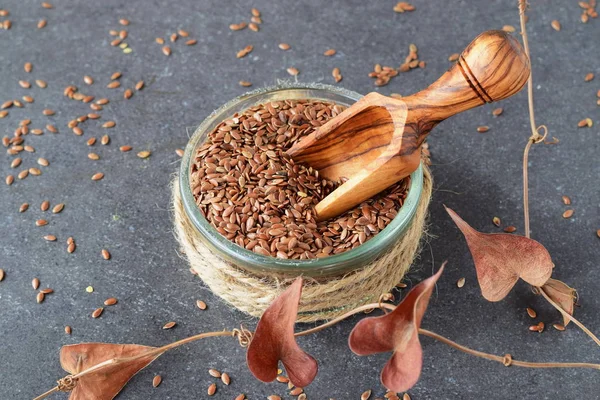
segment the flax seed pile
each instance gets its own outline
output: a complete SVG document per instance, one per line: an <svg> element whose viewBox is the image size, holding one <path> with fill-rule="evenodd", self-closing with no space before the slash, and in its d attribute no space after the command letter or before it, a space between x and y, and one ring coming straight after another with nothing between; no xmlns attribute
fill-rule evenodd
<svg viewBox="0 0 600 400"><path fill-rule="evenodd" d="M293 144L342 111L343 106L316 100L289 100L255 106L221 123L208 137L207 141L198 149L191 171L191 186L199 209L217 231L236 244L258 254L286 259L312 259L345 252L367 241L386 227L397 214L406 197L409 184L408 178L396 184L381 194L334 219L316 223L314 209L315 205L342 183L320 178L318 171L296 163L284 153Z"/></svg>

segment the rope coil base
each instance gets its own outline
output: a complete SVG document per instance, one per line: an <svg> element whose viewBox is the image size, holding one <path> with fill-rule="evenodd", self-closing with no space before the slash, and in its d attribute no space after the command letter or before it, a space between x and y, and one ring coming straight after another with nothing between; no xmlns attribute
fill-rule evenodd
<svg viewBox="0 0 600 400"><path fill-rule="evenodd" d="M391 249L367 265L344 275L321 278L305 278L301 301L299 306L297 322L312 322L335 318L354 308L367 303L377 301L381 294L388 292L401 280L410 267L418 251L421 238L424 233L427 210L431 198L432 188L432 179L429 169L425 167L422 194L412 223ZM260 317L264 311L281 292L292 282L295 278L281 278L253 273L225 261L206 247L203 243L199 233L187 215L181 198L178 177L175 177L172 184L172 196L175 231L176 237L190 266L210 289L214 293L236 308L255 317Z"/></svg>

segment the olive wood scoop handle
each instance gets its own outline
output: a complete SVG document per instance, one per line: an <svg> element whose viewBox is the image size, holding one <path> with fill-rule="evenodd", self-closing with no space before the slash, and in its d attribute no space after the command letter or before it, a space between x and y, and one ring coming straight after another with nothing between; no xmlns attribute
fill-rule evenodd
<svg viewBox="0 0 600 400"><path fill-rule="evenodd" d="M516 93L524 86L530 75L530 62L520 43L508 33L498 30L485 31L474 39L461 54L457 62L435 82L424 90L410 96L399 99L392 98L373 92L368 94L344 111L292 146L287 152L295 162L306 164L318 170L321 176L336 181L342 178L348 179L315 207L318 220L325 220L341 214L389 187L417 169L421 159L420 147L430 130L443 120L456 114L484 104L504 99Z"/></svg>

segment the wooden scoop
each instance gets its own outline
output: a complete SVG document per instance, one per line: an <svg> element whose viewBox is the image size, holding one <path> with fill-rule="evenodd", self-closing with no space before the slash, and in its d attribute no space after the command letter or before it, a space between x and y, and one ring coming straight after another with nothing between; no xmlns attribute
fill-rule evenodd
<svg viewBox="0 0 600 400"><path fill-rule="evenodd" d="M320 171L322 177L336 181L343 177L349 179L316 205L317 220L325 220L343 213L409 175L418 167L421 159L420 146L431 129L443 120L456 114L484 104L504 99L518 92L526 82L530 74L530 62L521 45L514 37L503 31L494 30L482 33L470 43L453 66L434 83L425 90L401 99L390 98L374 92L367 95L293 146L287 152L295 162L306 164Z"/></svg>

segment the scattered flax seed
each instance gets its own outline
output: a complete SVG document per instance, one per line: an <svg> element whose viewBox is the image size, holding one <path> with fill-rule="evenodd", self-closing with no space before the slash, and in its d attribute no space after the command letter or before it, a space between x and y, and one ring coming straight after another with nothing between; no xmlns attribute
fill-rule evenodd
<svg viewBox="0 0 600 400"><path fill-rule="evenodd" d="M252 86L252 83L248 81L242 81L244 80L240 81L239 80L239 85L243 87L248 87Z"/></svg>
<svg viewBox="0 0 600 400"><path fill-rule="evenodd" d="M43 8L48 9L52 9L53 7L53 5L47 2L42 2L41 4Z"/></svg>
<svg viewBox="0 0 600 400"><path fill-rule="evenodd" d="M212 377L219 378L221 377L221 372L215 369L210 368L208 372Z"/></svg>
<svg viewBox="0 0 600 400"><path fill-rule="evenodd" d="M188 40L184 43L188 46L192 46L196 44L197 44L197 40L195 39L191 39L189 40Z"/></svg>
<svg viewBox="0 0 600 400"><path fill-rule="evenodd" d="M564 195L562 196L562 200L565 205L569 205L571 204L571 200L568 196Z"/></svg>
<svg viewBox="0 0 600 400"><path fill-rule="evenodd" d="M597 235L600 239L600 230L599 228L596 232Z"/></svg>
<svg viewBox="0 0 600 400"><path fill-rule="evenodd" d="M94 160L99 160L100 158L100 156L98 154L94 153L89 153L88 156L89 159Z"/></svg>
<svg viewBox="0 0 600 400"><path fill-rule="evenodd" d="M108 121L103 124L102 125L103 128L112 128L117 125L116 124L114 121Z"/></svg>
<svg viewBox="0 0 600 400"><path fill-rule="evenodd" d="M50 241L53 242L57 240L56 236L54 235L47 235L43 237L46 241Z"/></svg>
<svg viewBox="0 0 600 400"><path fill-rule="evenodd" d="M202 310L206 310L207 306L205 302L201 300L197 300L196 303L197 307Z"/></svg>
<svg viewBox="0 0 600 400"><path fill-rule="evenodd" d="M217 387L215 383L213 383L208 387L207 392L207 393L209 396L213 396L216 393Z"/></svg>
<svg viewBox="0 0 600 400"><path fill-rule="evenodd" d="M36 296L36 300L38 304L42 303L43 302L45 298L45 294L41 292L37 292L39 293Z"/></svg>
<svg viewBox="0 0 600 400"><path fill-rule="evenodd" d="M171 48L168 46L163 46L162 49L163 54L166 56L170 56L172 51L171 52Z"/></svg>
<svg viewBox="0 0 600 400"><path fill-rule="evenodd" d="M19 85L23 88L27 88L25 89L31 88L31 84L27 81L21 80L19 80Z"/></svg>
<svg viewBox="0 0 600 400"><path fill-rule="evenodd" d="M526 310L530 318L536 318L537 316L537 314L535 310L529 307Z"/></svg>
<svg viewBox="0 0 600 400"><path fill-rule="evenodd" d="M105 249L102 249L101 253L102 257L106 260L110 260L111 259L111 255L109 251Z"/></svg>
<svg viewBox="0 0 600 400"><path fill-rule="evenodd" d="M458 288L462 288L465 284L465 280L467 280L463 277L461 277L457 282L457 286Z"/></svg>
<svg viewBox="0 0 600 400"><path fill-rule="evenodd" d="M323 54L325 56L332 56L336 54L336 50L334 49L330 49L326 50Z"/></svg>
<svg viewBox="0 0 600 400"><path fill-rule="evenodd" d="M0 109L4 109L12 107L14 102L12 101L14 100L9 100L7 101L6 101L0 105Z"/></svg>
<svg viewBox="0 0 600 400"><path fill-rule="evenodd" d="M89 293L93 293L94 290L92 286L88 286L87 288L86 286L86 292Z"/></svg>
<svg viewBox="0 0 600 400"><path fill-rule="evenodd" d="M493 220L492 221L495 226L500 227L501 225L501 219L498 217L493 217Z"/></svg>
<svg viewBox="0 0 600 400"><path fill-rule="evenodd" d="M36 227L37 225L39 227L44 226L48 224L48 221L43 219L40 219L36 221Z"/></svg>
<svg viewBox="0 0 600 400"><path fill-rule="evenodd" d="M113 298L109 298L104 301L104 305L106 306L110 306L114 305L118 303L118 300L116 298L112 297Z"/></svg>
<svg viewBox="0 0 600 400"><path fill-rule="evenodd" d="M246 28L248 24L246 22L242 22L238 24L230 24L229 26L230 30L236 31L245 29Z"/></svg>
<svg viewBox="0 0 600 400"><path fill-rule="evenodd" d="M510 25L504 25L502 29L503 31L507 32L512 33L516 31L516 28L514 26Z"/></svg>
<svg viewBox="0 0 600 400"><path fill-rule="evenodd" d="M72 330L71 326L67 326L69 325L65 326L64 330L67 335L71 335L72 334Z"/></svg>
<svg viewBox="0 0 600 400"><path fill-rule="evenodd" d="M121 30L119 33L119 37L124 40L125 39L127 38L128 34L129 33L125 30ZM124 43L126 48L127 45Z"/></svg>
<svg viewBox="0 0 600 400"><path fill-rule="evenodd" d="M288 74L292 75L293 76L297 76L299 74L299 70L297 68L293 67L288 67L287 70Z"/></svg>
<svg viewBox="0 0 600 400"><path fill-rule="evenodd" d="M124 26L128 26L130 23L131 22L127 19L119 19L119 23Z"/></svg>
<svg viewBox="0 0 600 400"><path fill-rule="evenodd" d="M73 133L78 136L80 136L84 134L83 129L77 126L76 126L72 128Z"/></svg>
<svg viewBox="0 0 600 400"><path fill-rule="evenodd" d="M370 389L364 392L363 392L360 399L363 400L367 400L370 398L372 391Z"/></svg>
<svg viewBox="0 0 600 400"><path fill-rule="evenodd" d="M137 156L142 159L144 159L148 158L151 154L151 152L149 151L141 151L137 153Z"/></svg>
<svg viewBox="0 0 600 400"><path fill-rule="evenodd" d="M403 13L407 11L410 12L415 10L416 9L412 4L405 2L399 2L394 6L393 10L398 13Z"/></svg>
<svg viewBox="0 0 600 400"><path fill-rule="evenodd" d="M517 230L516 227L512 226L507 226L504 230L504 232L508 233L512 233L516 231Z"/></svg>
<svg viewBox="0 0 600 400"><path fill-rule="evenodd" d="M19 208L19 212L21 213L25 212L29 208L29 204L27 203L23 203Z"/></svg>
<svg viewBox="0 0 600 400"><path fill-rule="evenodd" d="M99 114L93 113L88 113L87 116L87 118L92 119L99 119L101 116Z"/></svg>
<svg viewBox="0 0 600 400"><path fill-rule="evenodd" d="M297 387L293 389L292 389L289 394L293 396L298 396L303 393L303 388Z"/></svg>
<svg viewBox="0 0 600 400"><path fill-rule="evenodd" d="M165 330L171 329L176 326L176 322L172 321L167 323L161 328Z"/></svg>
<svg viewBox="0 0 600 400"><path fill-rule="evenodd" d="M184 153L184 150L182 149L177 149L175 150L176 154L180 157L183 157Z"/></svg>
<svg viewBox="0 0 600 400"><path fill-rule="evenodd" d="M108 145L110 142L110 137L107 135L103 135L105 136L102 136L101 140L101 144L104 145Z"/></svg>
<svg viewBox="0 0 600 400"><path fill-rule="evenodd" d="M22 161L22 159L20 158L15 158L11 163L11 168L16 168L21 165Z"/></svg>
<svg viewBox="0 0 600 400"><path fill-rule="evenodd" d="M402 396L402 400L411 400L411 398L409 394L408 393L404 393L403 398Z"/></svg>
<svg viewBox="0 0 600 400"><path fill-rule="evenodd" d="M94 174L91 179L94 181L97 181L103 179L104 175L104 174L99 172L99 173Z"/></svg>
<svg viewBox="0 0 600 400"><path fill-rule="evenodd" d="M256 23L252 22L248 24L248 28L253 31L256 32L260 31L259 30L259 26Z"/></svg>
<svg viewBox="0 0 600 400"><path fill-rule="evenodd" d="M41 88L45 88L47 87L47 83L45 81L41 80L37 80L35 81L37 86Z"/></svg>
<svg viewBox="0 0 600 400"><path fill-rule="evenodd" d="M32 71L33 67L31 63L29 62L27 62L24 64L24 68L25 72L30 73Z"/></svg>
<svg viewBox="0 0 600 400"><path fill-rule="evenodd" d="M3 118L7 116L8 115L8 111L7 111L3 110L5 111L0 111L0 118Z"/></svg>
<svg viewBox="0 0 600 400"><path fill-rule="evenodd" d="M47 24L47 20L46 19L42 19L38 21L37 28L40 29L44 28Z"/></svg>
<svg viewBox="0 0 600 400"><path fill-rule="evenodd" d="M556 330L560 331L564 331L566 329L564 325L556 323L552 325Z"/></svg>
<svg viewBox="0 0 600 400"><path fill-rule="evenodd" d="M43 111L43 115L47 116L51 116L55 114L55 111L54 111L50 109L44 109Z"/></svg>
<svg viewBox="0 0 600 400"><path fill-rule="evenodd" d="M144 86L144 82L145 81L141 80L140 81L136 83L135 88L138 91L142 90L142 89Z"/></svg>
<svg viewBox="0 0 600 400"><path fill-rule="evenodd" d="M573 209L569 209L564 212L562 216L563 216L563 218L567 219L572 217L574 213L574 211Z"/></svg>
<svg viewBox="0 0 600 400"><path fill-rule="evenodd" d="M277 395L271 395L267 397L267 400L281 400L281 397Z"/></svg>
<svg viewBox="0 0 600 400"><path fill-rule="evenodd" d="M47 200L46 200L42 202L40 206L41 211L45 212L46 211L48 210L50 206L50 202Z"/></svg>
<svg viewBox="0 0 600 400"><path fill-rule="evenodd" d="M477 132L481 133L485 133L485 132L489 131L489 126L480 126L477 128Z"/></svg>
<svg viewBox="0 0 600 400"><path fill-rule="evenodd" d="M130 99L133 95L133 91L130 89L126 89L124 93L124 99Z"/></svg>
<svg viewBox="0 0 600 400"><path fill-rule="evenodd" d="M92 85L94 82L93 78L90 76L86 76L88 75L84 76L84 78L83 78L85 83L89 85Z"/></svg>
<svg viewBox="0 0 600 400"><path fill-rule="evenodd" d="M278 46L280 49L286 51L290 49L290 45L286 43L280 43Z"/></svg>
<svg viewBox="0 0 600 400"><path fill-rule="evenodd" d="M288 383L289 381L290 380L286 377L281 375L278 375L276 378L277 381L281 383Z"/></svg>
<svg viewBox="0 0 600 400"><path fill-rule="evenodd" d="M110 45L114 47L118 46L122 43L122 39L118 38L110 42Z"/></svg>
<svg viewBox="0 0 600 400"><path fill-rule="evenodd" d="M551 23L552 28L556 31L560 31L561 29L561 25L559 21L555 20L554 19Z"/></svg>
<svg viewBox="0 0 600 400"><path fill-rule="evenodd" d="M0 269L0 282L4 280L5 276L5 271L2 269Z"/></svg>
<svg viewBox="0 0 600 400"><path fill-rule="evenodd" d="M252 45L248 45L243 49L237 52L236 57L237 58L242 58L249 54L253 50L253 46Z"/></svg>
<svg viewBox="0 0 600 400"><path fill-rule="evenodd" d="M76 244L73 242L69 244L68 243L67 252L71 254L72 253L76 250Z"/></svg>
<svg viewBox="0 0 600 400"><path fill-rule="evenodd" d="M233 400L246 400L246 398L245 394L240 394Z"/></svg>
<svg viewBox="0 0 600 400"><path fill-rule="evenodd" d="M154 388L158 387L161 383L162 381L162 377L160 375L156 375L153 379L152 381L152 385Z"/></svg>
<svg viewBox="0 0 600 400"><path fill-rule="evenodd" d="M28 103L32 103L34 102L34 98L30 96L24 96L22 97L24 101Z"/></svg>
<svg viewBox="0 0 600 400"><path fill-rule="evenodd" d="M115 72L111 75L110 80L116 80L122 77L122 73L117 71L118 72Z"/></svg>
<svg viewBox="0 0 600 400"><path fill-rule="evenodd" d="M33 278L32 283L31 281L33 289L36 290L39 288L40 284L40 280L37 278Z"/></svg>
<svg viewBox="0 0 600 400"><path fill-rule="evenodd" d="M96 138L92 137L93 138L88 139L88 141L86 142L88 146L93 146L96 142Z"/></svg>
<svg viewBox="0 0 600 400"><path fill-rule="evenodd" d="M175 33L174 33L170 35L170 40L171 42L175 42L178 38L178 35Z"/></svg>
<svg viewBox="0 0 600 400"><path fill-rule="evenodd" d="M332 75L336 83L339 83L343 78L343 77L340 72L340 69L336 67L332 70Z"/></svg>
<svg viewBox="0 0 600 400"><path fill-rule="evenodd" d="M91 315L93 319L99 318L102 314L105 308L101 307L93 311L93 313Z"/></svg>
<svg viewBox="0 0 600 400"><path fill-rule="evenodd" d="M229 385L231 381L231 380L228 374L227 373L223 373L221 376L221 380L225 385Z"/></svg>
<svg viewBox="0 0 600 400"><path fill-rule="evenodd" d="M529 326L529 331L536 332L540 332L539 326L536 324L537 325L533 325Z"/></svg>
<svg viewBox="0 0 600 400"><path fill-rule="evenodd" d="M503 108L497 108L492 111L492 115L495 117L500 116L503 112Z"/></svg>
<svg viewBox="0 0 600 400"><path fill-rule="evenodd" d="M40 292L44 294L50 294L54 292L53 289L49 288L45 288L47 289L42 289Z"/></svg>
<svg viewBox="0 0 600 400"><path fill-rule="evenodd" d="M189 36L189 32L185 31L186 30L179 29L178 32L179 36L183 37L187 37Z"/></svg>
<svg viewBox="0 0 600 400"><path fill-rule="evenodd" d="M588 82L594 79L594 74L592 73L587 73L584 78L584 81L587 82Z"/></svg>
<svg viewBox="0 0 600 400"><path fill-rule="evenodd" d="M107 86L107 88L112 89L120 87L121 85L119 81L111 81Z"/></svg>
<svg viewBox="0 0 600 400"><path fill-rule="evenodd" d="M155 40L155 42L161 45L162 45L166 42L165 41L163 38L159 37L158 36Z"/></svg>

